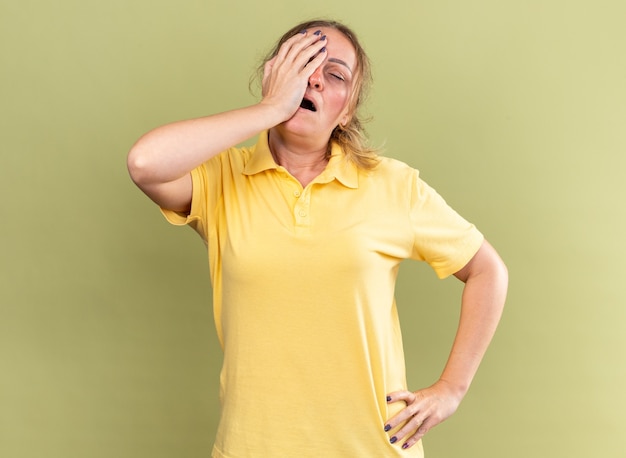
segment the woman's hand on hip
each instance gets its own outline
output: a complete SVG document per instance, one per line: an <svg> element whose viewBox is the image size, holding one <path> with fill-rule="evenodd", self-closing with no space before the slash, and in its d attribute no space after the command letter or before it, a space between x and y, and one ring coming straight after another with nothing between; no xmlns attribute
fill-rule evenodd
<svg viewBox="0 0 626 458"><path fill-rule="evenodd" d="M325 48L326 38L320 32L304 31L293 36L283 43L276 56L265 63L262 85L263 99L261 103L273 105L281 114L284 121L290 119L300 106L306 90L310 76L314 73L324 60L326 56Z"/></svg>
<svg viewBox="0 0 626 458"><path fill-rule="evenodd" d="M399 391L388 394L387 403L403 402L407 405L385 423L385 431L390 432L390 442L400 444L405 449L411 447L421 439L428 431L448 418L457 410L462 398L454 388L445 381L441 380L429 387L415 392L405 391Z"/></svg>

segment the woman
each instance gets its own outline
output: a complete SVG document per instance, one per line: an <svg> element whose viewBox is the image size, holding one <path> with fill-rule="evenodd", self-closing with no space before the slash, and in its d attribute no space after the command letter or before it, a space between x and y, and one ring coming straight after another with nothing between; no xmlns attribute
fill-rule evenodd
<svg viewBox="0 0 626 458"><path fill-rule="evenodd" d="M353 32L333 21L311 21L296 26L284 35L263 66L262 101L249 107L160 127L142 137L130 151L128 163L132 179L163 211L170 223L191 225L207 242L214 297L215 321L225 357L220 378L222 411L213 457L360 457L423 456L421 437L455 411L464 396L497 326L506 294L507 274L502 261L476 228L462 218L419 178L417 171L398 161L379 157L364 145L357 111L370 75L367 58ZM428 262L441 278L453 274L465 283L458 332L443 374L432 386L413 392L406 388L403 351L394 296L395 279L400 262L407 257ZM259 133L255 147L238 149L233 146Z"/></svg>

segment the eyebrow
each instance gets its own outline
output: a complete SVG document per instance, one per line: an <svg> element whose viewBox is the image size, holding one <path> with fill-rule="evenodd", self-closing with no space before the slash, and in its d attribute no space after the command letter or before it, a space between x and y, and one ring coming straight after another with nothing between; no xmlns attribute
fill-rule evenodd
<svg viewBox="0 0 626 458"><path fill-rule="evenodd" d="M352 73L352 70L345 61L341 60L342 59L334 58L331 57L327 59L329 60L327 61L340 64L344 66Z"/></svg>

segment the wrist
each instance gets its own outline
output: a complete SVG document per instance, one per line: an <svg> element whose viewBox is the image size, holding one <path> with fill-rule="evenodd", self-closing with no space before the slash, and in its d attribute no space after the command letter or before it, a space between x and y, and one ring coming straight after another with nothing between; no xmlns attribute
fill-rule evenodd
<svg viewBox="0 0 626 458"><path fill-rule="evenodd" d="M293 110L285 108L284 105L277 103L270 98L265 96L257 105L263 110L263 114L266 119L271 121L272 125L269 127L273 127L289 119L293 116L294 112Z"/></svg>
<svg viewBox="0 0 626 458"><path fill-rule="evenodd" d="M445 388L450 394L452 396L458 399L459 403L462 400L469 390L470 384L467 382L450 379L442 376L435 384Z"/></svg>

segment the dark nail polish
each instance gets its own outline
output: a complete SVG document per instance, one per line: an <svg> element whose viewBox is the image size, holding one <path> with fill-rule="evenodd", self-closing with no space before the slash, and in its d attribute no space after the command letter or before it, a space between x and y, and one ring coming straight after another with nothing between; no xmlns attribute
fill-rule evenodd
<svg viewBox="0 0 626 458"><path fill-rule="evenodd" d="M394 435L390 440L390 443L393 444L397 441L397 439Z"/></svg>
<svg viewBox="0 0 626 458"><path fill-rule="evenodd" d="M314 35L320 35L321 34L321 30L316 30L318 31L314 32Z"/></svg>
<svg viewBox="0 0 626 458"><path fill-rule="evenodd" d="M387 432L391 429L391 426L387 424L387 425L384 426L384 431Z"/></svg>
<svg viewBox="0 0 626 458"><path fill-rule="evenodd" d="M320 49L320 51L321 53L326 52L326 47L324 47Z"/></svg>
<svg viewBox="0 0 626 458"><path fill-rule="evenodd" d="M322 41L326 40L326 35L324 35L319 39Z"/></svg>
<svg viewBox="0 0 626 458"><path fill-rule="evenodd" d="M301 34L305 34L308 32L306 31L308 30L304 29L300 31Z"/></svg>
<svg viewBox="0 0 626 458"><path fill-rule="evenodd" d="M390 402L391 401L391 397L389 396L387 396L386 399L387 402Z"/></svg>
<svg viewBox="0 0 626 458"><path fill-rule="evenodd" d="M408 445L410 444L406 443L402 445L402 449L406 449L410 446Z"/></svg>

